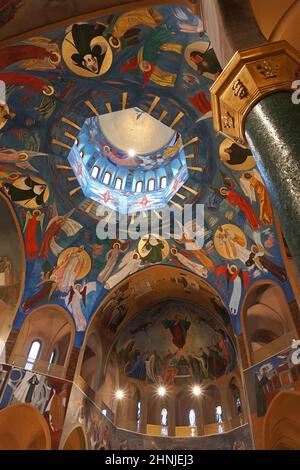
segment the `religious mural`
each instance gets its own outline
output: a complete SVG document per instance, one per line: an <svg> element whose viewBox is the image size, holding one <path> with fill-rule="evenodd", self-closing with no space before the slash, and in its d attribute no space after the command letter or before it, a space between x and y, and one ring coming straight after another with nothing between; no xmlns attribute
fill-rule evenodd
<svg viewBox="0 0 300 470"><path fill-rule="evenodd" d="M216 135L212 125L209 87L220 71L220 67L199 19L186 7L162 6L98 18L27 39L0 49L0 80L6 85L6 102L0 103L0 183L2 193L12 201L20 224L26 250L26 276L23 297L13 325L14 329L20 329L27 315L36 307L50 302L64 307L73 318L76 329L75 346L80 347L87 325L101 301L128 276L156 264L177 266L204 279L218 294L230 313L235 334L241 334L240 309L244 295L254 281L264 279L271 279L283 287L289 302L293 296L284 270L269 197L250 153ZM170 206L181 208L183 203L202 203L205 207L204 226L197 229L203 231L204 245L198 246L186 227L181 239L168 239L150 231L142 240L124 240L119 232L113 239L99 240L96 229L99 218L96 214L99 204L83 195L78 181L86 168L88 148L80 150L75 176L67 159L74 144L82 145L77 137L86 120L96 116L136 107L180 134L187 164L188 178L171 199ZM126 316L126 307L119 306L115 317L106 316L106 325L112 334ZM174 349L169 327L160 324L160 329ZM115 178L120 166L108 149ZM3 269L7 271L10 260L3 260ZM131 167L128 177L134 179L135 169ZM143 213L147 211L147 199L143 198ZM128 225L134 225L134 216L129 216ZM221 335L214 341L221 342Z"/></svg>
<svg viewBox="0 0 300 470"><path fill-rule="evenodd" d="M51 438L51 445L52 449L58 449L63 428L71 387L71 383L66 381L36 373L30 370L26 370L4 365L0 365L0 410L14 404L25 403L33 405L45 418L49 427Z"/></svg>
<svg viewBox="0 0 300 470"><path fill-rule="evenodd" d="M200 384L209 379L215 379L221 377L226 373L232 372L236 366L236 356L233 344L221 323L203 309L187 303L167 301L145 311L137 316L119 335L115 348L117 354L124 373L128 377L151 383L163 383L169 385L173 384L178 379L193 377L194 382ZM108 328L115 328L115 325L111 319Z"/></svg>
<svg viewBox="0 0 300 470"><path fill-rule="evenodd" d="M70 433L76 426L80 426L84 433L86 440L86 445L88 450L109 450L113 449L113 440L115 429L113 425L84 393L74 385L73 385L68 408L64 429L61 441L62 446Z"/></svg>
<svg viewBox="0 0 300 470"><path fill-rule="evenodd" d="M279 354L268 359L247 370L244 374L253 426L258 448L262 445L262 433L264 418L270 405L275 397L282 391L287 390L293 390L300 392L300 369L299 360L294 360L299 357L299 345L298 348L292 346L292 348L283 351Z"/></svg>

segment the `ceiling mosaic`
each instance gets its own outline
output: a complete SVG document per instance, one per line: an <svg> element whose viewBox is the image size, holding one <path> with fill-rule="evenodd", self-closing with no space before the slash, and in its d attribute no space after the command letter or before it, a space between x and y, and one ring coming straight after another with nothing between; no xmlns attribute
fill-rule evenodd
<svg viewBox="0 0 300 470"><path fill-rule="evenodd" d="M156 264L174 265L197 275L214 289L228 308L235 333L241 333L240 311L243 298L249 286L257 280L272 279L283 287L289 300L293 297L283 266L270 201L251 154L219 136L213 130L209 88L220 72L220 67L199 19L186 7L163 6L156 8L143 8L130 12L93 19L43 34L0 49L0 81L5 82L6 94L0 106L0 176L1 192L13 203L20 225L27 256L25 286L21 303L13 325L18 329L31 311L42 304L55 303L64 307L73 318L76 329L76 345L80 346L88 323L100 303L114 287L133 273ZM119 232L113 239L100 240L97 235L99 207L105 206L119 208L121 191L130 199L127 224L133 227L138 217L146 218L151 208L159 220L157 209L163 203L181 211L183 204L204 204L204 227L197 228L203 232L204 245L191 248L191 234L186 231L180 239L168 238L150 232L140 240L123 240ZM135 146L131 146L130 120L139 117L145 121L143 132L150 129L150 120L164 129L160 132L155 131L155 138L141 133L136 137ZM114 112L124 114L117 125L120 132L109 136ZM148 199L161 192L158 206L151 206ZM115 205L108 206L115 197Z"/></svg>

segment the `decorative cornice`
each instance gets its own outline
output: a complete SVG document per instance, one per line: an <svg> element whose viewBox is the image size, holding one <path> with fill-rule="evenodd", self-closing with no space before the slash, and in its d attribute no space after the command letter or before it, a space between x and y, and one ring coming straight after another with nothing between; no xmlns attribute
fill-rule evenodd
<svg viewBox="0 0 300 470"><path fill-rule="evenodd" d="M272 93L286 90L291 91L293 81L299 78L300 68L300 54L284 40L276 43L268 43L255 48L239 51L235 54L211 88L212 107L214 124L215 129L242 147L247 147L244 131L246 116L256 103L266 96Z"/></svg>

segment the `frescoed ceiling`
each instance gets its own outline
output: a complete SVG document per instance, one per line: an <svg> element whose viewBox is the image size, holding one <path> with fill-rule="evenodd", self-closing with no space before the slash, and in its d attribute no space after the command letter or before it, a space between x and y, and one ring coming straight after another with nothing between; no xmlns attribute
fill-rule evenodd
<svg viewBox="0 0 300 470"><path fill-rule="evenodd" d="M14 323L14 328L20 328L27 315L38 306L48 302L62 305L73 317L77 333L75 345L80 346L90 319L100 303L119 283L134 273L156 264L174 265L195 274L214 289L228 308L236 335L241 333L240 310L243 298L249 286L257 280L272 279L283 287L290 300L292 295L283 266L269 199L251 154L219 136L213 131L209 88L221 70L199 18L184 6L161 6L156 8L143 8L130 12L93 19L43 34L0 49L1 81L5 83L6 95L1 104L0 173L1 188L14 205L22 231L27 255L26 280L22 301ZM102 209L107 207L113 195L110 189L128 191L128 187L119 189L117 178L125 178L132 191L136 192L135 184L142 174L144 184L154 178L154 188L149 184L146 189L154 195L159 181L168 167L158 159L153 167L153 154L162 144L161 135L153 144L138 148L141 155L135 160L128 147L130 132L119 145L121 132L126 133L127 122L114 139L103 132L93 129L89 134L83 132L85 123L92 121L98 123L109 114L124 112L124 116L132 109L166 126L180 138L177 152L183 152L187 171L185 180L167 175L172 189L167 205L181 211L184 204L204 204L204 226L194 220L179 239L150 232L141 239L124 239L121 232L112 233L107 239L99 238L99 223L109 223ZM128 211L125 229L134 230L138 220L148 218L150 195L141 193L139 212ZM99 189L97 198L82 190L84 173L106 187L105 192ZM110 179L93 170L101 154L110 164ZM191 240L195 227L205 240L202 247ZM172 171L172 161L165 147L167 160ZM69 161L72 148L77 157ZM160 221L160 214L154 209L154 216ZM136 141L137 146L142 144L140 135Z"/></svg>

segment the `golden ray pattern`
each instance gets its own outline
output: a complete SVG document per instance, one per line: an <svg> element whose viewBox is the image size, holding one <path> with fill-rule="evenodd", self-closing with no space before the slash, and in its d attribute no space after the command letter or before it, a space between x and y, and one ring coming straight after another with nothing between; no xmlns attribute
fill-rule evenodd
<svg viewBox="0 0 300 470"><path fill-rule="evenodd" d="M57 145L63 148L69 149L73 148L72 147L63 142L60 141L56 139L53 139L52 142L52 144Z"/></svg>
<svg viewBox="0 0 300 470"><path fill-rule="evenodd" d="M77 141L77 137L67 131L65 131L64 134L65 136L75 141Z"/></svg>
<svg viewBox="0 0 300 470"><path fill-rule="evenodd" d="M106 107L109 113L112 113L112 107L110 102L107 102L106 105Z"/></svg>
<svg viewBox="0 0 300 470"><path fill-rule="evenodd" d="M165 109L161 114L159 118L160 123L167 115L168 113Z"/></svg>
<svg viewBox="0 0 300 470"><path fill-rule="evenodd" d="M199 139L197 136L193 138L188 141L189 142L184 143L183 148L184 148L198 141Z"/></svg>
<svg viewBox="0 0 300 470"><path fill-rule="evenodd" d="M203 168L200 167L188 166L188 170L189 169L194 171L203 172Z"/></svg>
<svg viewBox="0 0 300 470"><path fill-rule="evenodd" d="M69 166L62 164L56 164L56 168L66 170L71 170L73 169Z"/></svg>
<svg viewBox="0 0 300 470"><path fill-rule="evenodd" d="M127 92L123 92L122 97L122 108L123 110L126 109L128 94Z"/></svg>
<svg viewBox="0 0 300 470"><path fill-rule="evenodd" d="M182 211L183 211L183 209L181 205L177 203L172 200L170 200L170 203L178 208Z"/></svg>
<svg viewBox="0 0 300 470"><path fill-rule="evenodd" d="M95 107L91 102L92 101L87 100L86 102L85 100L85 104L96 116L100 116L99 112L98 111Z"/></svg>
<svg viewBox="0 0 300 470"><path fill-rule="evenodd" d="M89 213L93 210L95 203L96 205L96 201L91 201L85 209L86 214L87 213Z"/></svg>
<svg viewBox="0 0 300 470"><path fill-rule="evenodd" d="M71 126L72 127L76 128L77 130L81 130L80 126L77 125L77 124L70 120L64 117L62 118L62 122L63 122Z"/></svg>
<svg viewBox="0 0 300 470"><path fill-rule="evenodd" d="M154 109L160 100L160 97L156 96L152 102L149 108L148 113L149 114L151 114Z"/></svg>
<svg viewBox="0 0 300 470"><path fill-rule="evenodd" d="M183 188L193 194L196 195L198 194L198 192L192 188L188 187L190 186L182 185L182 189Z"/></svg>
<svg viewBox="0 0 300 470"><path fill-rule="evenodd" d="M169 127L172 128L183 118L184 114L183 112L179 112L176 117L175 117L173 121Z"/></svg>
<svg viewBox="0 0 300 470"><path fill-rule="evenodd" d="M72 196L78 192L81 188L80 186L77 187L73 189L74 190L69 191L69 195Z"/></svg>

